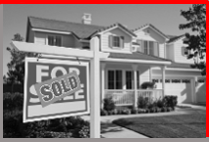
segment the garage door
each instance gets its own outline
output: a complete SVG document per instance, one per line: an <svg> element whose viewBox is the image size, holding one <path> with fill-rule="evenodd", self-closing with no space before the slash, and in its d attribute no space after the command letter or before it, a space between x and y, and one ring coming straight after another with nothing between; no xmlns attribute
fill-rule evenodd
<svg viewBox="0 0 209 142"><path fill-rule="evenodd" d="M192 80L190 79L185 79L187 78L182 79L178 78L166 78L165 83L165 87L166 87L165 91L165 95L174 95L178 97L178 101L179 105L181 103L192 103ZM157 87L158 89L162 89L162 79L154 78L153 81L156 82Z"/></svg>
<svg viewBox="0 0 209 142"><path fill-rule="evenodd" d="M206 84L205 79L201 78L198 78L197 82L196 83L196 97L197 103L204 104L206 104Z"/></svg>

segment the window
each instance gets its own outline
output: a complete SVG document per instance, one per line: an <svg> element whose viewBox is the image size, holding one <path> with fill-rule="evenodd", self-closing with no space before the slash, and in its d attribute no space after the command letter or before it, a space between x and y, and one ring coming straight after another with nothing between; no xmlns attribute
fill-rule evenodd
<svg viewBox="0 0 209 142"><path fill-rule="evenodd" d="M204 79L199 79L198 82L200 83L204 83L205 82Z"/></svg>
<svg viewBox="0 0 209 142"><path fill-rule="evenodd" d="M171 80L167 79L166 78L165 83L170 83L170 81Z"/></svg>
<svg viewBox="0 0 209 142"><path fill-rule="evenodd" d="M179 79L174 79L173 78L172 83L180 83L182 81Z"/></svg>
<svg viewBox="0 0 209 142"><path fill-rule="evenodd" d="M158 79L153 79L152 82L154 83L158 83L159 82Z"/></svg>
<svg viewBox="0 0 209 142"><path fill-rule="evenodd" d="M184 56L188 56L189 55L189 51L186 47L182 47L182 55Z"/></svg>
<svg viewBox="0 0 209 142"><path fill-rule="evenodd" d="M126 89L132 89L132 82L133 72L131 71L126 71Z"/></svg>
<svg viewBox="0 0 209 142"><path fill-rule="evenodd" d="M149 53L150 55L154 55L154 42L150 41L149 44Z"/></svg>
<svg viewBox="0 0 209 142"><path fill-rule="evenodd" d="M116 36L113 36L113 46L116 47L120 47L120 37Z"/></svg>
<svg viewBox="0 0 209 142"><path fill-rule="evenodd" d="M61 46L61 36L48 36L48 45L55 46Z"/></svg>
<svg viewBox="0 0 209 142"><path fill-rule="evenodd" d="M158 48L159 45L158 42L150 41L144 41L146 40L142 41L142 43L141 47L142 45L141 49L143 49L142 52L149 55L158 56L158 51L159 53Z"/></svg>
<svg viewBox="0 0 209 142"><path fill-rule="evenodd" d="M124 46L124 37L122 36L116 36L110 35L109 38L109 47L112 48L112 47L123 48Z"/></svg>
<svg viewBox="0 0 209 142"><path fill-rule="evenodd" d="M122 89L122 71L120 70L109 70L108 73L108 89Z"/></svg>
<svg viewBox="0 0 209 142"><path fill-rule="evenodd" d="M184 79L183 78L182 83L190 83L190 80L186 79Z"/></svg>
<svg viewBox="0 0 209 142"><path fill-rule="evenodd" d="M148 41L144 41L144 52L145 54L149 54L148 49L149 48L148 45Z"/></svg>

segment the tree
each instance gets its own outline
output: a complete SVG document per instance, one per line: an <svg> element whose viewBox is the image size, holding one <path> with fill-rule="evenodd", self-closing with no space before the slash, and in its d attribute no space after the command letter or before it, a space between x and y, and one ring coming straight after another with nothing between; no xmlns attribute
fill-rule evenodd
<svg viewBox="0 0 209 142"><path fill-rule="evenodd" d="M7 47L7 50L10 52L11 56L11 61L7 64L8 68L8 74L7 72L8 77L8 81L13 87L13 85L18 83L22 85L23 87L24 81L24 60L26 56L31 57L33 57L37 55L38 54L23 52L16 50L18 49L12 48ZM23 42L24 40L24 39L21 35L17 33L18 34L15 34L13 39L11 40L15 41L18 41Z"/></svg>
<svg viewBox="0 0 209 142"><path fill-rule="evenodd" d="M191 35L188 33L185 34L187 40L184 41L184 43L188 45L186 48L191 51L189 55L188 54L188 59L194 59L194 64L190 67L199 69L202 71L202 75L206 75L206 4L193 4L191 8L190 7L188 11L181 11L181 15L189 22L185 24L180 24L179 28L183 30L184 29L191 29L194 34L192 35Z"/></svg>
<svg viewBox="0 0 209 142"><path fill-rule="evenodd" d="M7 78L4 74L3 79L3 84L7 84Z"/></svg>

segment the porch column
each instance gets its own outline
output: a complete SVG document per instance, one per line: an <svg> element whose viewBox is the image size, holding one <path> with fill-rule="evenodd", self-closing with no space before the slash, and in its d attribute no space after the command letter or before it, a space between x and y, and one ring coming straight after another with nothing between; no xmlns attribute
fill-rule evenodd
<svg viewBox="0 0 209 142"><path fill-rule="evenodd" d="M101 100L102 104L101 102L101 108L103 108L103 100L105 97L105 69L106 63L101 63Z"/></svg>
<svg viewBox="0 0 209 142"><path fill-rule="evenodd" d="M163 66L162 68L161 66L162 76L162 94L164 98L165 95L165 66Z"/></svg>
<svg viewBox="0 0 209 142"><path fill-rule="evenodd" d="M138 65L132 65L132 67L134 71L134 106L133 104L134 108L137 108L137 71Z"/></svg>

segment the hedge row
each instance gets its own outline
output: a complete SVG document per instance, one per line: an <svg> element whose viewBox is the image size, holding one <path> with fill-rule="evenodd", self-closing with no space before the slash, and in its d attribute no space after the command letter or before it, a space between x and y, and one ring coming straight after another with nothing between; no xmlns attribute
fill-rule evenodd
<svg viewBox="0 0 209 142"><path fill-rule="evenodd" d="M89 122L85 121L79 117L72 117L42 121L37 122L23 123L22 113L23 103L23 94L16 93L14 94L5 93L3 99L4 112L3 113L3 137L6 138L67 138L71 137L76 138L86 138L90 137L90 135Z"/></svg>

